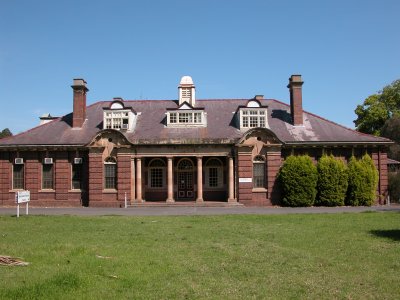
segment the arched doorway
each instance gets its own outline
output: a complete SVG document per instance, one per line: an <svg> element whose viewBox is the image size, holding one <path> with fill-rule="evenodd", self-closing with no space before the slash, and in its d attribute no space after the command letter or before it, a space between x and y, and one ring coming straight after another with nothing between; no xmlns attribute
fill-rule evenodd
<svg viewBox="0 0 400 300"><path fill-rule="evenodd" d="M190 159L184 158L178 162L177 169L177 189L178 187L177 196L177 200L194 200L194 186L193 181L194 167L193 163Z"/></svg>

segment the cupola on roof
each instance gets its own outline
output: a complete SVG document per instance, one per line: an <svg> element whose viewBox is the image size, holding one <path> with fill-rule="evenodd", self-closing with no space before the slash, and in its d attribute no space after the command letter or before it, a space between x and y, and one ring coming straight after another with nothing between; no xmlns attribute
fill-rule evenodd
<svg viewBox="0 0 400 300"><path fill-rule="evenodd" d="M184 76L181 78L180 85L193 85L193 81L191 77L189 76Z"/></svg>
<svg viewBox="0 0 400 300"><path fill-rule="evenodd" d="M195 86L191 77L189 76L183 76L181 79L178 89L179 91L179 105L181 105L185 102L189 103L192 107L195 107Z"/></svg>

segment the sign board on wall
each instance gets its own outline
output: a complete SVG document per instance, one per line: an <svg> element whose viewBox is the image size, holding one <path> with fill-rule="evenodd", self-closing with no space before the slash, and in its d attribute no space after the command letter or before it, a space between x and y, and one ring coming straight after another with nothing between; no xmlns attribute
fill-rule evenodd
<svg viewBox="0 0 400 300"><path fill-rule="evenodd" d="M252 182L252 178L239 178L239 183L251 183Z"/></svg>

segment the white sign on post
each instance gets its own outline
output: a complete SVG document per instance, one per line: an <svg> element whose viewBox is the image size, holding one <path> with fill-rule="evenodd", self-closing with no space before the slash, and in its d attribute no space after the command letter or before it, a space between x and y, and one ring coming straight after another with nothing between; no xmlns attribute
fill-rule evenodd
<svg viewBox="0 0 400 300"><path fill-rule="evenodd" d="M251 183L252 182L252 178L239 178L239 183Z"/></svg>
<svg viewBox="0 0 400 300"><path fill-rule="evenodd" d="M17 191L15 197L16 197L17 209L17 217L19 217L19 205L22 203L26 203L26 215L28 215L29 211L30 192L31 191Z"/></svg>

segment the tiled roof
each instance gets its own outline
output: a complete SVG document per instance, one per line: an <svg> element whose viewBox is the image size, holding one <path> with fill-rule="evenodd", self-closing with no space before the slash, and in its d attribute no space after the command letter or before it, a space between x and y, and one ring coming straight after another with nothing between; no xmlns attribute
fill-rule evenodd
<svg viewBox="0 0 400 300"><path fill-rule="evenodd" d="M122 132L131 143L210 143L234 143L242 137L244 132L236 128L235 115L239 106L244 106L249 99L214 99L212 100L196 100L196 107L203 107L207 117L207 127L179 128L169 128L165 126L167 109L173 109L179 107L176 100L142 100L124 101L126 106L130 106L139 113L136 127L133 132ZM390 143L390 140L360 133L327 120L310 113L304 111L304 126L296 127L291 125L290 108L287 104L274 100L264 100L260 101L262 105L268 106L268 123L270 128L284 144L335 143ZM109 107L111 101L101 101L87 107L87 119L81 129L71 128L72 118L72 113L17 135L0 140L0 147L15 145L87 145L103 127L103 107Z"/></svg>

